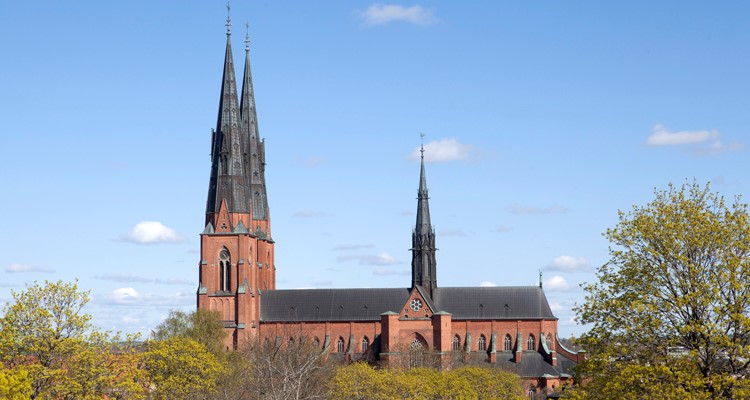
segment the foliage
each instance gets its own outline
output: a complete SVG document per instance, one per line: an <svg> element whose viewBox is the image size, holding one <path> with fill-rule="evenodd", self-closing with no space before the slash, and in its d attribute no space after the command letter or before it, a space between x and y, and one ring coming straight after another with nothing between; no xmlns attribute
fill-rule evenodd
<svg viewBox="0 0 750 400"><path fill-rule="evenodd" d="M733 398L746 390L750 359L750 284L750 222L746 204L741 204L738 197L730 207L721 196L694 182L656 192L656 199L644 206L636 206L628 213L619 212L619 223L605 234L612 244L609 262L599 268L597 274L599 282L585 286L587 294L585 303L576 309L580 323L593 324L591 331L582 337L581 343L590 353L589 359L579 367L580 380L585 384L576 395L597 398L615 393L624 398L699 398Z"/></svg>
<svg viewBox="0 0 750 400"><path fill-rule="evenodd" d="M24 400L30 398L32 393L32 380L28 370L21 365L10 369L5 369L0 364L0 399L17 400Z"/></svg>
<svg viewBox="0 0 750 400"><path fill-rule="evenodd" d="M123 343L119 337L97 331L90 325L90 316L81 311L89 300L88 292L79 292L76 283L66 283L59 281L31 285L21 292L11 291L14 301L6 306L0 324L0 352L2 364L7 378L12 370L17 382L30 382L31 389L27 398L91 399L104 397L119 398L126 393L131 398L143 398L145 389L136 382L140 377L136 363L127 364L127 372L113 367L135 351L131 338ZM17 390L26 390L24 386Z"/></svg>
<svg viewBox="0 0 750 400"><path fill-rule="evenodd" d="M214 311L199 310L188 313L173 310L165 320L153 331L152 335L155 340L163 340L174 337L180 337L194 340L204 345L213 353L218 355L223 353L224 347L224 340L226 336L221 318L219 313Z"/></svg>
<svg viewBox="0 0 750 400"><path fill-rule="evenodd" d="M523 399L523 393L518 376L501 370L485 367L467 366L444 372L429 368L417 368L406 370L388 368L384 369L377 369L365 363L356 363L340 367L329 382L329 399L391 399L395 398L412 399Z"/></svg>
<svg viewBox="0 0 750 400"><path fill-rule="evenodd" d="M216 391L218 383L218 378L224 374L226 367L213 353L209 352L206 346L194 340L180 337L173 337L163 340L154 340L148 342L146 351L140 357L154 390L152 394L154 399L177 399L210 398Z"/></svg>

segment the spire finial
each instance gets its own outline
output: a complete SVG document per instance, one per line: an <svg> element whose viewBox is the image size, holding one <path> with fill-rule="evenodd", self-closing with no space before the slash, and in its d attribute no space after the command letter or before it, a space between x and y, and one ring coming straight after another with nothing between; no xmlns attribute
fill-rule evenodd
<svg viewBox="0 0 750 400"><path fill-rule="evenodd" d="M421 146L420 151L422 160L424 160L424 150L425 152L424 145L424 138L426 135L422 132L420 132L421 144Z"/></svg>
<svg viewBox="0 0 750 400"><path fill-rule="evenodd" d="M542 281L543 275L542 270L539 270L539 288L542 288L543 286L543 279Z"/></svg>
<svg viewBox="0 0 750 400"><path fill-rule="evenodd" d="M226 25L227 29L227 35L229 36L231 33L231 26L230 9L231 9L230 5L230 1L228 0L227 3L227 21Z"/></svg>
<svg viewBox="0 0 750 400"><path fill-rule="evenodd" d="M249 45L250 41L249 36L249 22L247 19L245 24L246 30L246 36L245 41L246 47L245 49L247 53L249 50Z"/></svg>

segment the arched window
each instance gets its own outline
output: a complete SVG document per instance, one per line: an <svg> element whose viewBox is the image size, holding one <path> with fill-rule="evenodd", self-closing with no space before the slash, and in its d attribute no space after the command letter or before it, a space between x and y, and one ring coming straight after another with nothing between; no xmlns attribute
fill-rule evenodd
<svg viewBox="0 0 750 400"><path fill-rule="evenodd" d="M409 365L411 369L412 368L423 367L424 363L424 346L419 339L415 338L412 342L409 349L410 361Z"/></svg>
<svg viewBox="0 0 750 400"><path fill-rule="evenodd" d="M230 271L231 259L229 251L224 247L219 254L220 276L220 284L219 289L223 291L230 291Z"/></svg>
<svg viewBox="0 0 750 400"><path fill-rule="evenodd" d="M361 348L363 353L367 351L369 347L369 339L365 336L362 340L361 344Z"/></svg>
<svg viewBox="0 0 750 400"><path fill-rule="evenodd" d="M290 337L288 341L288 348L293 348L295 344L295 340L294 339Z"/></svg>
<svg viewBox="0 0 750 400"><path fill-rule="evenodd" d="M548 332L546 339L546 344L548 349L551 350L552 350L552 345L551 347L552 339L550 332L549 334Z"/></svg>
<svg viewBox="0 0 750 400"><path fill-rule="evenodd" d="M337 342L337 352L342 353L345 351L345 346L344 339L340 337L339 338Z"/></svg>
<svg viewBox="0 0 750 400"><path fill-rule="evenodd" d="M455 351L459 351L460 349L460 338L457 334L456 336L454 336L452 343L452 350Z"/></svg>
<svg viewBox="0 0 750 400"><path fill-rule="evenodd" d="M504 340L504 350L507 351L511 351L512 349L512 340L510 335L508 334L506 334Z"/></svg>
<svg viewBox="0 0 750 400"><path fill-rule="evenodd" d="M534 336L531 334L530 334L527 340L527 350L535 350L535 343Z"/></svg>
<svg viewBox="0 0 750 400"><path fill-rule="evenodd" d="M315 337L312 344L315 349L316 347L316 349L320 347L320 340L316 337Z"/></svg>
<svg viewBox="0 0 750 400"><path fill-rule="evenodd" d="M480 335L479 339L478 340L478 350L481 351L485 351L486 349L486 340L484 335Z"/></svg>

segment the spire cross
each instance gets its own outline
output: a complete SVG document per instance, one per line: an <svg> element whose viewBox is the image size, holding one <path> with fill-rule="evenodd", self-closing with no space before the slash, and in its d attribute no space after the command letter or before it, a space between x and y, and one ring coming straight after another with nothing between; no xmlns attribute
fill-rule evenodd
<svg viewBox="0 0 750 400"><path fill-rule="evenodd" d="M249 51L249 45L250 41L249 36L249 22L247 19L245 24L246 28L246 36L245 40L246 48L245 47L246 52Z"/></svg>
<svg viewBox="0 0 750 400"><path fill-rule="evenodd" d="M424 150L425 152L424 145L424 137L426 136L424 133L420 132L421 142L421 149L420 147L421 158L424 159Z"/></svg>
<svg viewBox="0 0 750 400"><path fill-rule="evenodd" d="M226 25L227 29L227 35L230 35L231 33L231 27L230 8L230 1L228 0L227 3L227 21Z"/></svg>

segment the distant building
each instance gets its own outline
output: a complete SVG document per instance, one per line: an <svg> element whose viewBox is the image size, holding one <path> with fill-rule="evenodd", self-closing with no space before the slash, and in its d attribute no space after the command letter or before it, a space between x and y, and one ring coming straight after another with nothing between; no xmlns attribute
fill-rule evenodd
<svg viewBox="0 0 750 400"><path fill-rule="evenodd" d="M400 288L277 290L271 222L265 180L265 146L259 135L249 59L249 41L246 37L244 73L241 96L237 92L228 20L226 50L217 124L212 136L211 155L212 162L206 211L205 228L201 235L200 281L197 296L197 308L221 312L227 333L226 346L233 349L251 340L299 341L291 332L304 332L305 337L333 357L376 360L383 364L423 365L433 362L448 369L455 360L492 364L515 372L525 378L527 387L535 389L559 387L570 379L570 371L584 356L563 348L557 337L558 319L553 315L541 285L524 287L438 287L434 228L431 224L423 153L418 190L417 218L412 237L412 274L409 286Z"/></svg>

